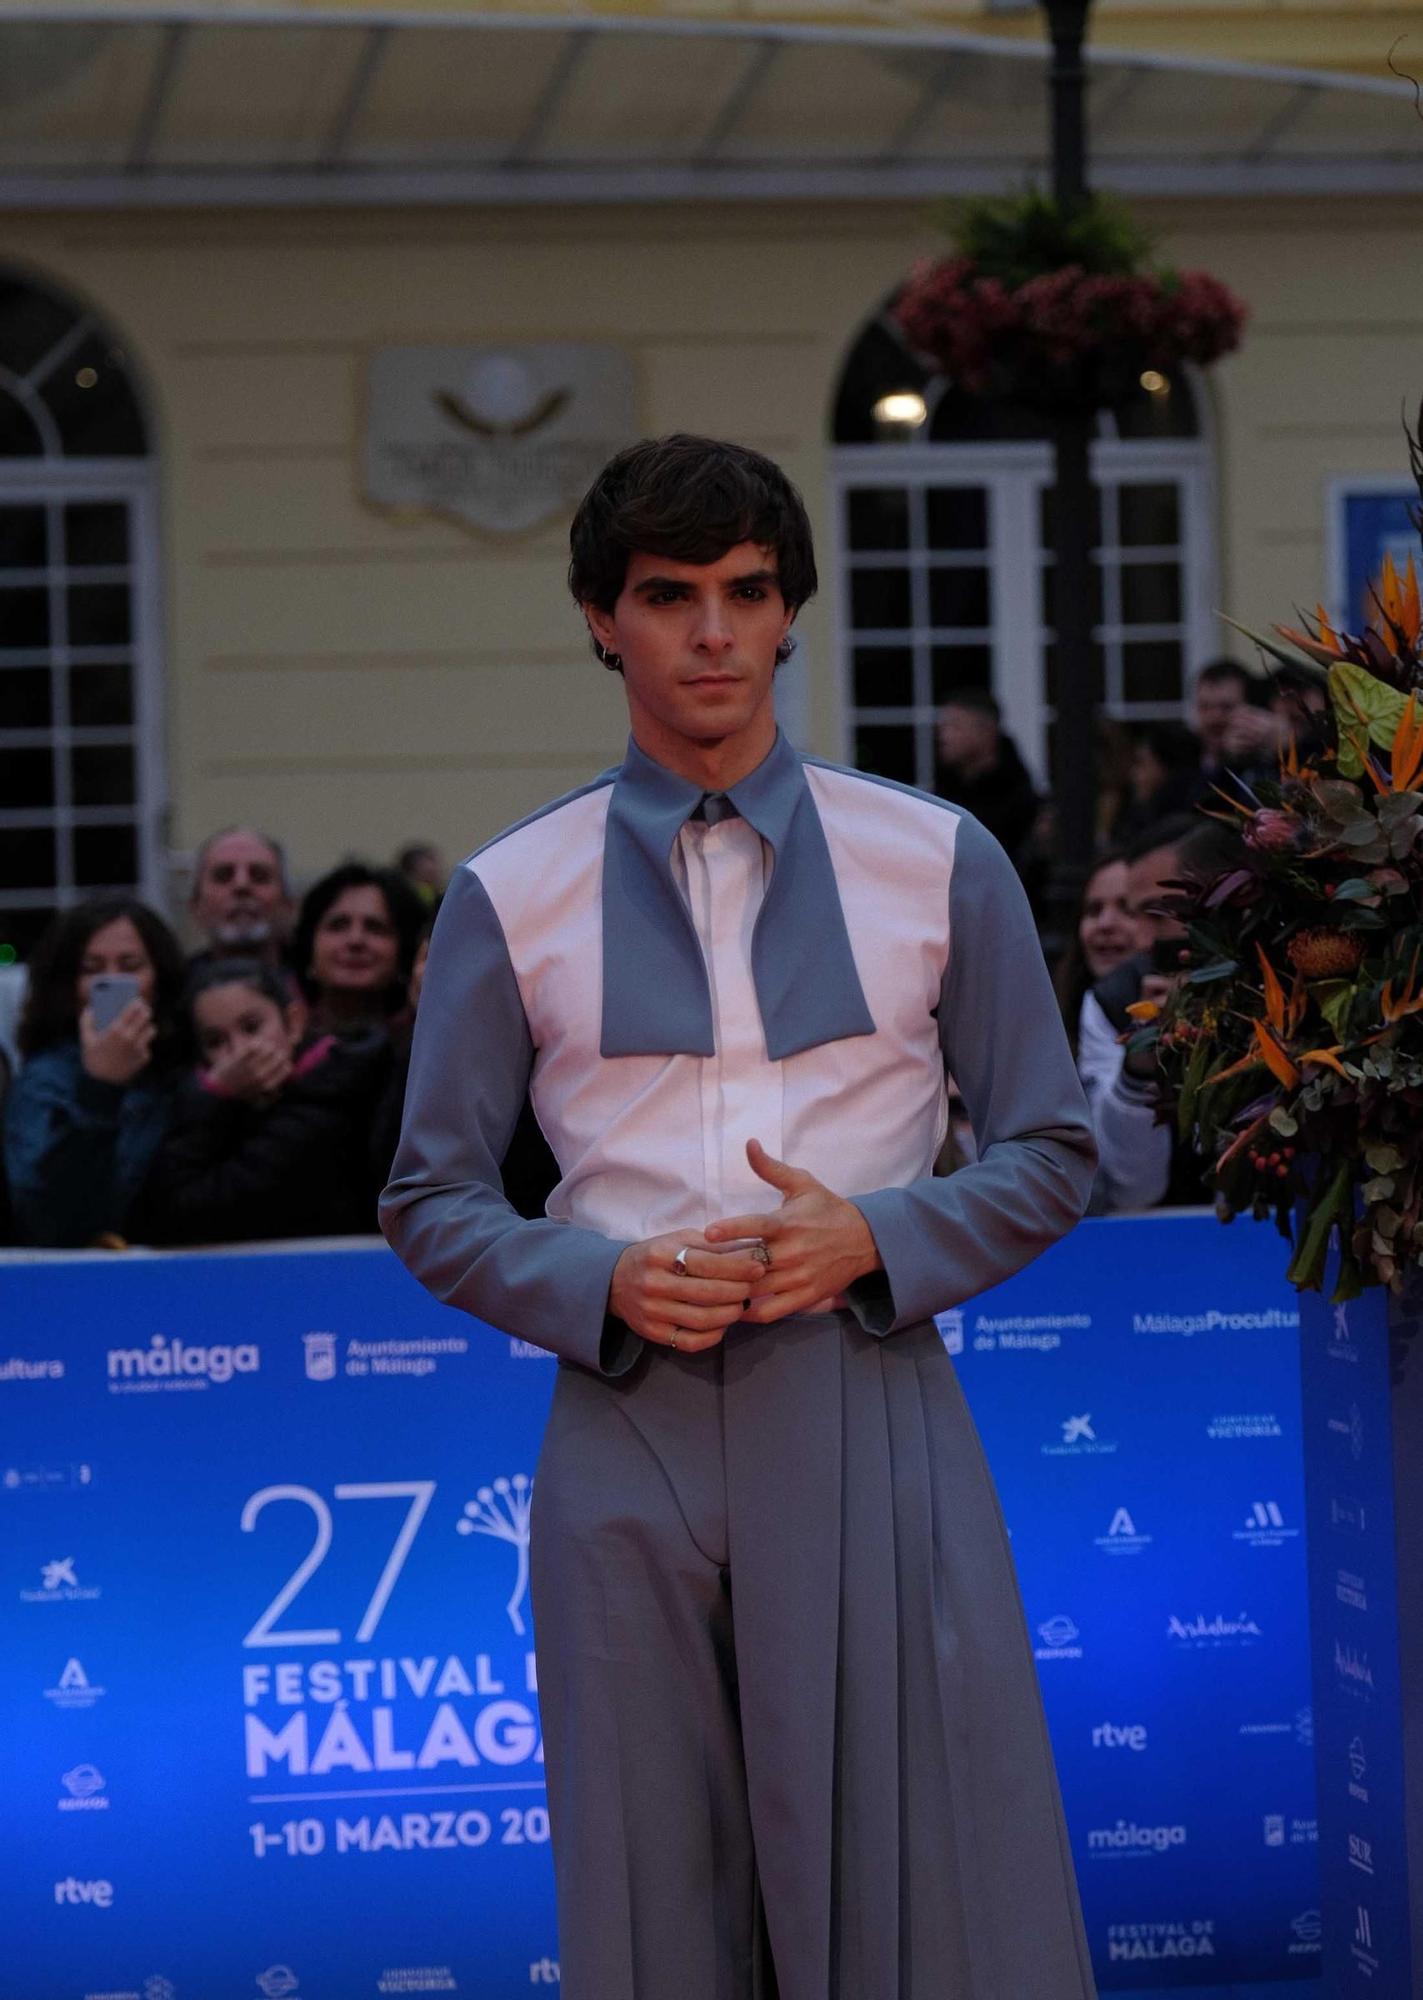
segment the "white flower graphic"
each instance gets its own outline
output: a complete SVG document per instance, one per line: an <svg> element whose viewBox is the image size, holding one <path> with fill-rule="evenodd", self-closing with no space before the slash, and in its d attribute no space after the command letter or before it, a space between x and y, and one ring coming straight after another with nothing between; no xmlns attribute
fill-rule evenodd
<svg viewBox="0 0 1423 2000"><path fill-rule="evenodd" d="M517 1549L517 1568L514 1588L506 1607L515 1634L523 1636L526 1630L521 1609L529 1588L529 1525L533 1481L521 1472L511 1478L502 1476L479 1488L475 1499L465 1503L462 1517L455 1525L461 1535L479 1534L509 1543Z"/></svg>

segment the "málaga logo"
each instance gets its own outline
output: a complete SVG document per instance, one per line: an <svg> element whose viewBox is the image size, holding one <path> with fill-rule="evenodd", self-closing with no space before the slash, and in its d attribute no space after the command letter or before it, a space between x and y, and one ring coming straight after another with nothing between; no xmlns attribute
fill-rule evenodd
<svg viewBox="0 0 1423 2000"><path fill-rule="evenodd" d="M1183 1846L1187 1843L1187 1831L1184 1825L1167 1825L1145 1826L1119 1818L1114 1827L1090 1829L1087 1834L1088 1853L1097 1858L1117 1858L1125 1855L1162 1854L1172 1847Z"/></svg>
<svg viewBox="0 0 1423 2000"><path fill-rule="evenodd" d="M202 1346L185 1344L181 1339L154 1334L147 1349L110 1349L106 1355L110 1391L117 1393L139 1390L191 1390L226 1384L239 1374L256 1374L260 1368L260 1351L255 1343Z"/></svg>
<svg viewBox="0 0 1423 2000"><path fill-rule="evenodd" d="M527 1629L521 1611L528 1592L530 1524L533 1481L521 1472L511 1477L501 1477L477 1490L476 1498L466 1503L455 1530L462 1535L480 1535L505 1542L515 1549L517 1558L515 1582L506 1609L514 1633L522 1637Z"/></svg>

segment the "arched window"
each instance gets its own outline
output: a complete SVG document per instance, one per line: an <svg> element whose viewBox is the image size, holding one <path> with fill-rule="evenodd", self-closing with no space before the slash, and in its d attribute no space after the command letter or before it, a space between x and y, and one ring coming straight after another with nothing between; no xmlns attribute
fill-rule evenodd
<svg viewBox="0 0 1423 2000"><path fill-rule="evenodd" d="M0 954L23 957L54 912L107 887L159 892L158 818L161 796L154 560L154 492L147 429L125 357L103 325L81 306L16 273L0 272L0 771Z"/></svg>
<svg viewBox="0 0 1423 2000"><path fill-rule="evenodd" d="M1053 713L1051 509L1052 453L1046 422L1029 411L965 394L924 369L883 311L859 335L838 384L833 413L834 464L841 553L840 606L851 761L860 768L932 790L935 770L934 721L938 705L960 686L990 687L1003 707L1005 723L1040 783L1047 778ZM1130 399L1101 413L1094 451L1097 696L1106 714L1127 721L1180 717L1191 665L1218 652L1210 446L1203 436L1198 393L1187 376L1146 376Z"/></svg>

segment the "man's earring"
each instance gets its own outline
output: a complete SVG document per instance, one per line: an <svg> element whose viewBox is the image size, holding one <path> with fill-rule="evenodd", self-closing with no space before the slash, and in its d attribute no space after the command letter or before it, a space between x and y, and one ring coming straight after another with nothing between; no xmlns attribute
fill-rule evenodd
<svg viewBox="0 0 1423 2000"><path fill-rule="evenodd" d="M623 668L622 655L604 650L602 656L605 667L613 671L621 672Z"/></svg>

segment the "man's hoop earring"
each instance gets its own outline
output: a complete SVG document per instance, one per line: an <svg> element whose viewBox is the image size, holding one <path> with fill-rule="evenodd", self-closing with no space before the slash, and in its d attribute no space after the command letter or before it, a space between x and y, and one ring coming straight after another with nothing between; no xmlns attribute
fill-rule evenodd
<svg viewBox="0 0 1423 2000"><path fill-rule="evenodd" d="M603 663L608 670L621 672L623 668L622 655L604 650L602 654Z"/></svg>

